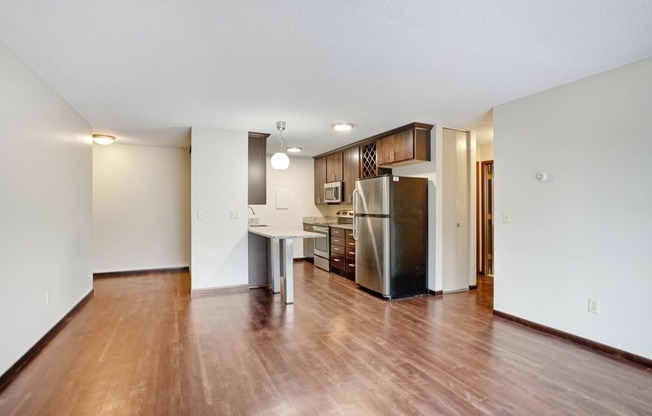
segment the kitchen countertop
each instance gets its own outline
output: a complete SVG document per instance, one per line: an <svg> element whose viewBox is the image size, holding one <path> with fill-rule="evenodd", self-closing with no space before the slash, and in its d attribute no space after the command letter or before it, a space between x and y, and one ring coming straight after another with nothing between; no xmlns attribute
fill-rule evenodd
<svg viewBox="0 0 652 416"><path fill-rule="evenodd" d="M335 228L339 228L349 230L353 230L353 225L351 224L329 224L329 226Z"/></svg>
<svg viewBox="0 0 652 416"><path fill-rule="evenodd" d="M333 217L303 217L302 220L303 224L316 225L321 225L326 226L330 225L337 224L337 219Z"/></svg>
<svg viewBox="0 0 652 416"><path fill-rule="evenodd" d="M322 238L326 236L324 234L304 231L300 229L292 229L280 227L266 226L259 226L257 227L249 227L249 232L265 237L272 239L279 239L302 238Z"/></svg>

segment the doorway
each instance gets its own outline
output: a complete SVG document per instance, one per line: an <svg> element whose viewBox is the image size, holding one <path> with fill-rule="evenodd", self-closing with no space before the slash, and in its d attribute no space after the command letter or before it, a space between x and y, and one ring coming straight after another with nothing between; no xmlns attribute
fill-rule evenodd
<svg viewBox="0 0 652 416"><path fill-rule="evenodd" d="M494 271L494 235L493 212L493 195L494 191L493 187L494 165L494 160L477 162L477 229L476 261L478 273L480 275L493 277Z"/></svg>

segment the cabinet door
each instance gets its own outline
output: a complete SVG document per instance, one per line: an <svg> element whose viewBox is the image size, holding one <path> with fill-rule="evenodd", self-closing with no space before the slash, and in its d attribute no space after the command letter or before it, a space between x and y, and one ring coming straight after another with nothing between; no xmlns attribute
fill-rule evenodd
<svg viewBox="0 0 652 416"><path fill-rule="evenodd" d="M377 149L378 165L390 164L407 160L414 159L414 141L413 130L407 130L407 131L396 133L378 140L376 143Z"/></svg>
<svg viewBox="0 0 652 416"><path fill-rule="evenodd" d="M355 147L344 151L343 178L344 183L343 186L343 202L350 204L352 203L352 194L355 187L355 181L360 178L360 147Z"/></svg>
<svg viewBox="0 0 652 416"><path fill-rule="evenodd" d="M251 205L261 204L262 205L266 204L266 140L269 134L249 132L248 141L248 204Z"/></svg>
<svg viewBox="0 0 652 416"><path fill-rule="evenodd" d="M316 205L325 204L323 200L324 189L324 185L326 181L326 156L321 158L315 159L314 166L314 178L315 182L314 197L315 203Z"/></svg>
<svg viewBox="0 0 652 416"><path fill-rule="evenodd" d="M343 155L341 151L337 153L326 156L327 160L326 169L326 182L343 181Z"/></svg>

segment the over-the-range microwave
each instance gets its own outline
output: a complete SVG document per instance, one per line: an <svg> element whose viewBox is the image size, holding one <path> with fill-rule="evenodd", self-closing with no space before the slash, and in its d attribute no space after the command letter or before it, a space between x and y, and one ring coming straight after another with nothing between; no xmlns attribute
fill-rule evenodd
<svg viewBox="0 0 652 416"><path fill-rule="evenodd" d="M330 204L336 204L341 203L342 197L342 181L338 181L336 182L329 182L324 184L324 202Z"/></svg>

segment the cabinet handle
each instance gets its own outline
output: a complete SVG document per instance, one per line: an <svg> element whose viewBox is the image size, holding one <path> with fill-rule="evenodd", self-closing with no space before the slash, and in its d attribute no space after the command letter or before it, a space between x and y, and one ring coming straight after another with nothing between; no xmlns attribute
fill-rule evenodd
<svg viewBox="0 0 652 416"><path fill-rule="evenodd" d="M348 252L348 254L353 255L356 253L354 252Z"/></svg>
<svg viewBox="0 0 652 416"><path fill-rule="evenodd" d="M334 262L339 262L342 260L338 259L333 259Z"/></svg>
<svg viewBox="0 0 652 416"><path fill-rule="evenodd" d="M355 264L348 264L349 266L355 268Z"/></svg>

